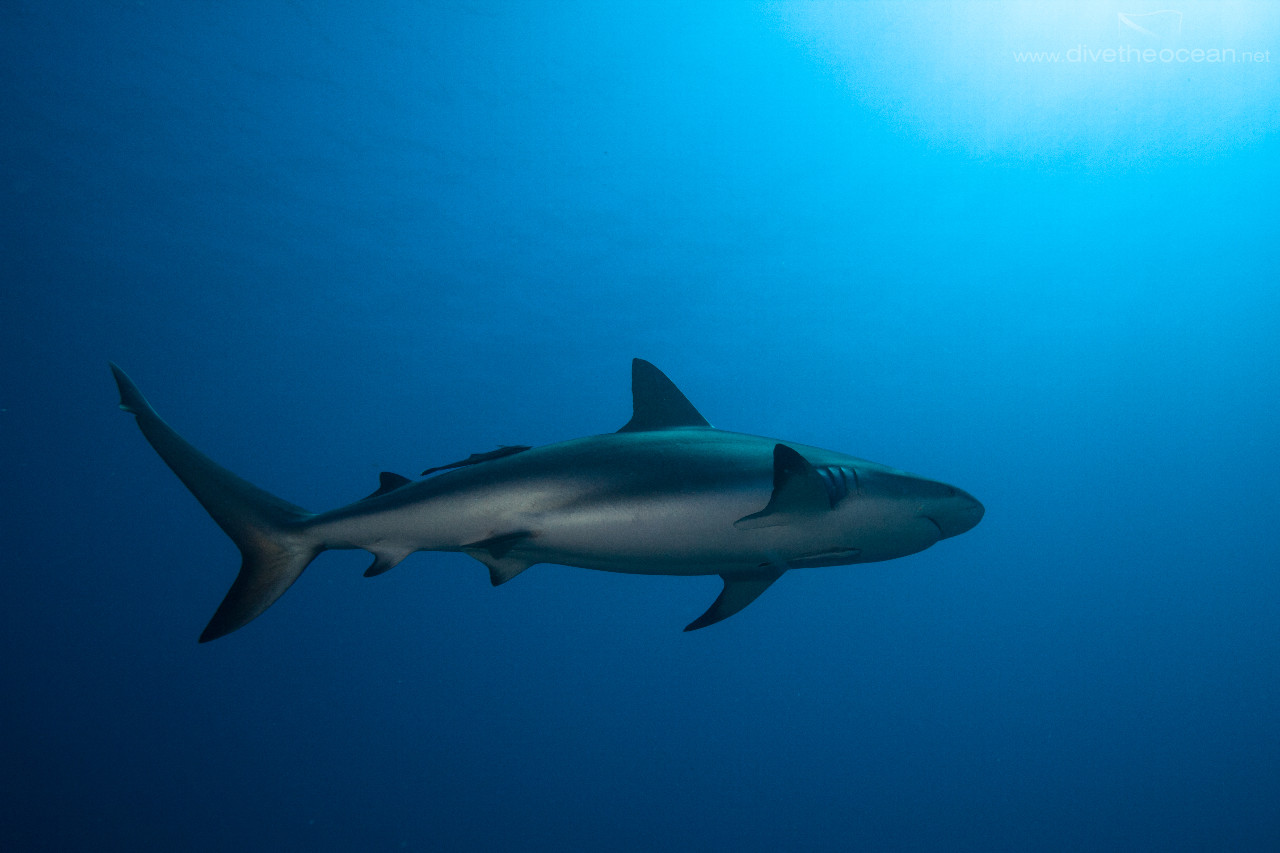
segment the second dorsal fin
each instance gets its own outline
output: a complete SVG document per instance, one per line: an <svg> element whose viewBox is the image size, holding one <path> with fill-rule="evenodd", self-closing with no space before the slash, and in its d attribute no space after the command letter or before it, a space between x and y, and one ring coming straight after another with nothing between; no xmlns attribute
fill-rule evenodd
<svg viewBox="0 0 1280 853"><path fill-rule="evenodd" d="M709 422L704 418L666 375L652 364L636 357L633 361L632 378L633 418L617 432L635 432L679 428L711 428Z"/></svg>
<svg viewBox="0 0 1280 853"><path fill-rule="evenodd" d="M390 472L380 472L379 479L379 487L373 492L362 500L367 500L371 498L382 496L412 483L413 481L406 477Z"/></svg>

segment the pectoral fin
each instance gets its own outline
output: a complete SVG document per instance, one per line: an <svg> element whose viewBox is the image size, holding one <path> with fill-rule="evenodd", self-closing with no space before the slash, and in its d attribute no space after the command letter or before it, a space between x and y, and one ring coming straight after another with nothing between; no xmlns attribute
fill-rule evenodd
<svg viewBox="0 0 1280 853"><path fill-rule="evenodd" d="M702 628L723 620L735 614L747 606L784 573L784 569L769 568L746 574L721 575L724 587L718 598L704 614L684 628L686 632Z"/></svg>
<svg viewBox="0 0 1280 853"><path fill-rule="evenodd" d="M743 517L733 524L738 529L752 529L786 524L799 517L812 515L830 510L833 505L830 491L822 476L815 467L798 452L782 444L776 444L774 450L774 487L770 500L763 510Z"/></svg>

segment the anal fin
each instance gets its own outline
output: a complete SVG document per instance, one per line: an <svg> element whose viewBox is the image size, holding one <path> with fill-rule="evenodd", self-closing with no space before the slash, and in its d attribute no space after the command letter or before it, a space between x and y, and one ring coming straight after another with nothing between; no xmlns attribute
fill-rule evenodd
<svg viewBox="0 0 1280 853"><path fill-rule="evenodd" d="M383 551L374 553L374 561L364 572L364 577L373 577L385 573L393 568L413 551Z"/></svg>
<svg viewBox="0 0 1280 853"><path fill-rule="evenodd" d="M784 573L785 569L771 567L747 573L721 574L725 586L720 594L707 611L684 628L685 632L699 629L726 619L740 611L750 604Z"/></svg>

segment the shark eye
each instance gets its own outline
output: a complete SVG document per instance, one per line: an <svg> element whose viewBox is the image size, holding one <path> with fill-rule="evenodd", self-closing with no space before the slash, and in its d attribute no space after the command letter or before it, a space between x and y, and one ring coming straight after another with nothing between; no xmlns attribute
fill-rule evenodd
<svg viewBox="0 0 1280 853"><path fill-rule="evenodd" d="M854 469L842 466L829 466L816 469L826 488L831 507L833 508L851 492L856 492L858 488L857 474Z"/></svg>

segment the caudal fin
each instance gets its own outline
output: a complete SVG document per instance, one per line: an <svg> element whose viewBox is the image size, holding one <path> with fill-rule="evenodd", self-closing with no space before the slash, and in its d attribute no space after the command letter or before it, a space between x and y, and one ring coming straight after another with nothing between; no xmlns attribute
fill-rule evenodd
<svg viewBox="0 0 1280 853"><path fill-rule="evenodd" d="M305 522L313 516L308 511L282 500L229 472L199 451L163 422L127 375L114 364L110 364L121 395L120 408L134 415L145 438L241 551L242 563L238 576L199 638L202 643L231 633L259 616L288 589L323 547L307 533Z"/></svg>

